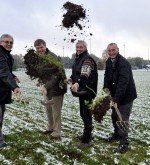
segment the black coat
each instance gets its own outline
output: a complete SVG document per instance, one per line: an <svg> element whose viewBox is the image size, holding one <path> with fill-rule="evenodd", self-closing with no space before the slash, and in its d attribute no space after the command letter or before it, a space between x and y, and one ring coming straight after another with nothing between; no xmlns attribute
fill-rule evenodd
<svg viewBox="0 0 150 165"><path fill-rule="evenodd" d="M18 87L14 78L14 74L13 76L12 72L13 58L12 57L8 51L6 50L1 46L0 47L0 105L11 103L11 91L15 89L17 87Z"/></svg>
<svg viewBox="0 0 150 165"><path fill-rule="evenodd" d="M106 66L104 78L104 88L108 88L114 101L121 105L127 104L137 98L136 88L135 85L132 72L131 66L129 62L122 56L119 53L116 58L116 61L113 63L109 57L107 61L106 62Z"/></svg>
<svg viewBox="0 0 150 165"><path fill-rule="evenodd" d="M97 89L98 77L97 66L94 60L89 54L86 50L84 53L83 51L83 53L78 56L80 57L75 58L72 68L72 74L70 78L72 79L73 83L73 84L77 82L79 84L79 88L78 91L86 90L87 92L87 94L83 96L86 99L93 98L95 97L97 93ZM81 76L81 73L82 65L86 59L87 59L89 58L93 61L94 65L94 66L89 77L88 78L88 79L83 76ZM90 89L92 90L87 90Z"/></svg>

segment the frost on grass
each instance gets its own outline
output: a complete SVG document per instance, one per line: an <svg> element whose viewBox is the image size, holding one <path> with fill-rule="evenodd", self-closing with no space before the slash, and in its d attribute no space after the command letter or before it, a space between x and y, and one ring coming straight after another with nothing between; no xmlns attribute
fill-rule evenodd
<svg viewBox="0 0 150 165"><path fill-rule="evenodd" d="M43 149L41 148L37 148L36 152L38 153L42 153L44 155L45 159L45 164L49 164L49 162L52 162L58 164L63 164L60 162L55 160L55 156L50 154L46 154L48 153Z"/></svg>
<svg viewBox="0 0 150 165"><path fill-rule="evenodd" d="M134 101L133 109L131 114L130 123L135 132L129 132L130 148L129 154L122 156L112 154L113 148L117 147L118 143L114 143L110 144L105 142L103 139L110 135L113 129L110 117L111 113L110 109L104 117L104 118L102 123L97 123L93 118L93 127L94 125L93 133L92 148L86 151L76 152L78 151L77 146L79 142L75 139L77 134L82 134L83 128L83 123L80 116L78 98L73 97L68 86L68 92L69 93L65 94L62 111L62 141L58 142L50 143L48 137L39 133L41 131L45 130L47 125L46 114L45 108L40 103L41 97L39 93L39 89L35 86L36 81L31 81L25 73L20 71L15 73L21 80L20 86L22 90L22 98L30 98L29 104L25 105L14 102L14 103L7 106L7 108L4 119L4 124L3 131L6 136L6 140L10 143L14 143L15 147L11 146L1 151L0 160L5 161L5 164L14 164L15 160L26 162L26 164L33 164L38 157L31 156L35 151L36 156L41 153L42 157L44 154L44 159L43 164L48 165L50 161L52 165L59 164L73 164L72 162L77 165L86 164L87 160L95 164L100 162L104 165L105 164L117 163L122 164L122 160L126 162L126 164L138 164L139 162L144 163L149 163L150 148L148 148L150 140L150 125L149 121L150 117L150 110L149 112L150 103L149 99L150 97L150 93L146 92L150 90L150 72L145 72L140 73L136 71L134 73L135 81L137 88L138 93L138 97L136 101ZM24 150L27 145L31 147L30 151L32 154L24 157L19 153L17 151L18 157L15 157L16 151L15 149L22 147ZM99 76L98 91L102 88L103 71L99 71ZM71 75L71 70L66 70L67 78ZM9 158L5 159L9 151L13 152ZM74 154L75 159L71 158L72 154ZM82 161L79 155L79 153L82 157ZM16 136L18 141L16 143Z"/></svg>
<svg viewBox="0 0 150 165"><path fill-rule="evenodd" d="M7 165L11 165L13 163L11 161L6 159L5 156L4 156L0 154L0 163L7 164Z"/></svg>
<svg viewBox="0 0 150 165"><path fill-rule="evenodd" d="M114 162L116 165L119 164L119 160L116 158L115 157Z"/></svg>

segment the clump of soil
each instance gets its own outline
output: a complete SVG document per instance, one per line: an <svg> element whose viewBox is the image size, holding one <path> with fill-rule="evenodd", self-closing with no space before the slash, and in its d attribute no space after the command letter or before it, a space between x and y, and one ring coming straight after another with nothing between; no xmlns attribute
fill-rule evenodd
<svg viewBox="0 0 150 165"><path fill-rule="evenodd" d="M106 96L102 97L100 97L96 98L95 104L93 106L92 104L91 110L92 108L92 113L94 117L95 120L100 123L103 121L103 118L107 112L110 108L110 101L111 99L109 95Z"/></svg>
<svg viewBox="0 0 150 165"><path fill-rule="evenodd" d="M42 58L44 57L39 55L32 49L30 50L29 50L27 54L25 54L24 58L24 62L26 65L26 69L27 69L26 73L32 78L30 79L34 79L38 78L44 81L48 80L51 74L56 72L58 71L58 67L55 65L53 65Z"/></svg>
<svg viewBox="0 0 150 165"><path fill-rule="evenodd" d="M63 8L66 12L67 13L63 14L62 27L62 28L66 28L69 32L68 33L70 40L69 38L68 42L74 43L77 39L78 38L83 35L85 35L85 30L83 31L84 28L86 28L86 23L89 22L86 12L86 8L85 10L82 5L78 5L70 2L69 1L63 4ZM92 33L89 33L89 36L92 36ZM63 40L66 41L66 38ZM75 30L78 29L79 31ZM77 27L76 29L74 28ZM88 36L87 34L86 36ZM89 29L89 26L88 27ZM81 31L83 32L80 32Z"/></svg>
<svg viewBox="0 0 150 165"><path fill-rule="evenodd" d="M66 86L66 82L65 84L64 79L66 79L65 73L63 68L63 64L61 62L58 58L58 57L51 54L40 55L35 52L35 50L31 49L25 54L24 58L24 62L26 66L26 74L30 76L31 79L35 79L38 78L41 84L42 83L47 83L45 82L49 81L56 76L58 76L59 81L60 79L59 85L61 89L65 88Z"/></svg>
<svg viewBox="0 0 150 165"><path fill-rule="evenodd" d="M63 27L67 28L71 28L75 25L81 30L83 29L82 25L79 22L79 20L83 20L87 18L86 15L86 10L80 5L75 4L70 2L66 2L63 6L64 9L68 11L63 15L63 18L62 23Z"/></svg>

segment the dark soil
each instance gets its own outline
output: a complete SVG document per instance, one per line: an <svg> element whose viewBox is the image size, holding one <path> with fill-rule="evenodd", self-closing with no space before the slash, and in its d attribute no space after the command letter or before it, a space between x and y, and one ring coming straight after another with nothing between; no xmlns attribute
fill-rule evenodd
<svg viewBox="0 0 150 165"><path fill-rule="evenodd" d="M59 71L59 68L55 65L51 63L41 56L35 53L35 51L31 49L32 50L30 50L25 54L24 58L24 62L26 65L26 70L27 68L26 74L30 76L31 79L35 79L38 78L44 82L50 79L52 75L53 74Z"/></svg>
<svg viewBox="0 0 150 165"><path fill-rule="evenodd" d="M63 6L64 9L68 11L63 15L63 18L62 23L63 27L67 28L71 28L76 25L81 31L83 28L81 24L80 25L79 20L83 20L87 18L86 15L86 10L84 9L83 8L81 5L77 5L73 3L69 2L66 2Z"/></svg>
<svg viewBox="0 0 150 165"><path fill-rule="evenodd" d="M99 102L95 105L93 111L92 109L92 113L93 115L95 120L100 123L103 121L103 118L107 112L110 108L110 96L106 96L101 102Z"/></svg>
<svg viewBox="0 0 150 165"><path fill-rule="evenodd" d="M70 2L69 1L63 4L63 8L66 12L67 13L63 14L62 27L63 28L67 28L65 29L69 30L68 34L70 38L69 42L74 43L80 35L85 35L85 29L84 31L82 30L86 27L86 23L89 22L88 17L87 19L86 9L84 9L82 5L78 5ZM80 29L78 30L83 32L78 32L74 31L74 27L77 27L77 29ZM92 36L92 33L90 33L89 36ZM66 38L63 40L66 41Z"/></svg>

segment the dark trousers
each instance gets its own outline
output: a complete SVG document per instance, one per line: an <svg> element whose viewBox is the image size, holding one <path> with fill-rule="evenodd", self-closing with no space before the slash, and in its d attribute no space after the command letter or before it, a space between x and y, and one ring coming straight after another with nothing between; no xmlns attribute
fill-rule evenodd
<svg viewBox="0 0 150 165"><path fill-rule="evenodd" d="M1 145L4 141L4 138L2 132L3 119L5 110L5 105L0 105L0 143Z"/></svg>
<svg viewBox="0 0 150 165"><path fill-rule="evenodd" d="M114 108L112 108L112 115L111 113L112 122L114 127L114 131L115 135L119 136L120 138L120 144L122 145L126 145L124 144L128 145L129 144L128 137L128 131L125 131L125 132L120 129L116 124L116 123L118 120L118 116ZM124 121L129 121L129 119L131 112L133 104L133 101L129 103L124 105L121 105L118 107L123 120ZM127 123L127 128L128 126L127 130L129 130L129 127Z"/></svg>
<svg viewBox="0 0 150 165"><path fill-rule="evenodd" d="M92 115L91 111L88 106L87 103L85 104L85 99L83 98L80 97L79 99L80 109L80 115L83 121L84 127L84 129L82 141L84 143L89 143L91 139L92 125ZM86 98L86 102L87 101L89 101L89 105L91 103L92 99L88 99L88 100Z"/></svg>

